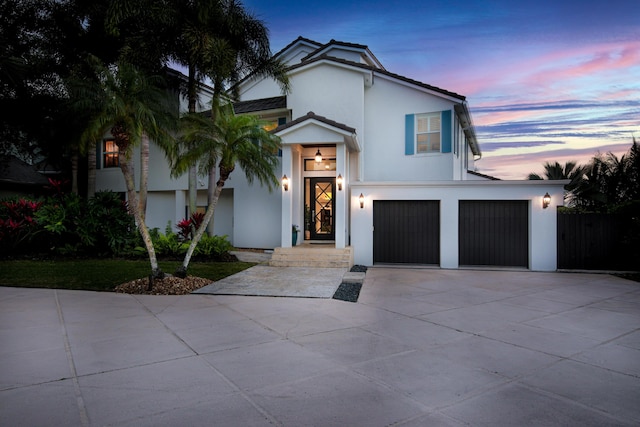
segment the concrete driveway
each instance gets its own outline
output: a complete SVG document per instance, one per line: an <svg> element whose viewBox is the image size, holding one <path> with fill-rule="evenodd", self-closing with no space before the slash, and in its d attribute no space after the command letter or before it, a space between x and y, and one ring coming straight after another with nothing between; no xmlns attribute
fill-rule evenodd
<svg viewBox="0 0 640 427"><path fill-rule="evenodd" d="M0 425L7 426L205 426L311 426L458 426L467 425L508 426L541 425L575 426L640 425L640 284L607 275L490 271L372 268L368 272L358 303L326 299L198 295L176 296L143 296L59 290L0 288Z"/></svg>

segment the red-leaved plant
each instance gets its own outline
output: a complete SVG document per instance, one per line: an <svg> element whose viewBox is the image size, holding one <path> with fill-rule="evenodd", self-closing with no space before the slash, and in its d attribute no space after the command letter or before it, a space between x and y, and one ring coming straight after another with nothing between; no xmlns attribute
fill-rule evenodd
<svg viewBox="0 0 640 427"><path fill-rule="evenodd" d="M199 227L202 223L204 217L204 213L195 212L191 215L189 219L183 219L177 223L178 230L179 228L178 234L181 240L190 240L195 232Z"/></svg>

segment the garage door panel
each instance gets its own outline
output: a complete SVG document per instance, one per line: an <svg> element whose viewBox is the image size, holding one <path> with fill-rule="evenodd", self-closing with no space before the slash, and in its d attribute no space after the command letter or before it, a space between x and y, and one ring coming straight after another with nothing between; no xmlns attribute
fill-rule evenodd
<svg viewBox="0 0 640 427"><path fill-rule="evenodd" d="M460 201L459 208L459 265L479 265L528 267L528 201Z"/></svg>
<svg viewBox="0 0 640 427"><path fill-rule="evenodd" d="M374 201L373 209L374 213L374 263L439 264L440 240L439 236L440 224L440 208L439 201Z"/></svg>

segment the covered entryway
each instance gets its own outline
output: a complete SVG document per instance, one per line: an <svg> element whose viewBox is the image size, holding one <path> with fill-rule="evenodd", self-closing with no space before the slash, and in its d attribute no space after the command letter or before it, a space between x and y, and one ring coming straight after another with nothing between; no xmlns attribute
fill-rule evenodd
<svg viewBox="0 0 640 427"><path fill-rule="evenodd" d="M440 265L440 202L435 200L375 200L373 204L373 249L374 263L395 263Z"/></svg>
<svg viewBox="0 0 640 427"><path fill-rule="evenodd" d="M529 246L528 230L529 218L528 213L529 209L527 200L459 200L459 264L470 266L489 266L528 267L529 254L528 250Z"/></svg>

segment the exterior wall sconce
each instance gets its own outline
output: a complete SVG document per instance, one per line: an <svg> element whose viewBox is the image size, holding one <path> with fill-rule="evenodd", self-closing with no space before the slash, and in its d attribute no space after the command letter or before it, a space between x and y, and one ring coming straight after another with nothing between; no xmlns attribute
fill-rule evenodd
<svg viewBox="0 0 640 427"><path fill-rule="evenodd" d="M315 155L315 162L317 163L321 163L322 161L322 155L320 151L320 149L318 149L316 154Z"/></svg>
<svg viewBox="0 0 640 427"><path fill-rule="evenodd" d="M282 183L284 191L288 191L289 187L289 179L285 174L282 178Z"/></svg>
<svg viewBox="0 0 640 427"><path fill-rule="evenodd" d="M365 198L363 194L361 193L359 197L359 202L361 210L362 209L364 208L364 204Z"/></svg>
<svg viewBox="0 0 640 427"><path fill-rule="evenodd" d="M543 196L542 201L542 205L543 209L545 209L549 207L551 201L551 197L548 192Z"/></svg>
<svg viewBox="0 0 640 427"><path fill-rule="evenodd" d="M336 179L336 182L338 187L338 191L341 191L342 189L343 179L341 175L342 174L339 174Z"/></svg>

